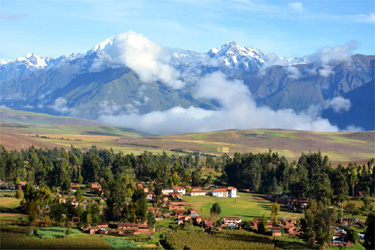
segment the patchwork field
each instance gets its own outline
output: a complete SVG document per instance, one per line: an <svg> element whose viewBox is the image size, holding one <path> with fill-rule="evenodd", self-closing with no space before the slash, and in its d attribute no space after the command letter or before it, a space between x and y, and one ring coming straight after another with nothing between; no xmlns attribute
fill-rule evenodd
<svg viewBox="0 0 375 250"><path fill-rule="evenodd" d="M236 152L244 153L249 152L267 152L270 148L290 160L295 160L299 158L302 152L315 151L321 150L324 155L328 155L332 163L355 161L363 163L374 156L375 148L375 131L326 133L318 132L261 129L253 130L235 130L164 136L151 136L127 129L103 125L99 122L69 117L65 117L5 109L0 109L0 144L4 145L8 150L27 148L33 145L46 148L63 147L68 148L72 145L85 150L94 145L103 148L130 153L140 154L146 150L155 153L161 153L165 151L170 154L174 151L179 153L198 152L219 156L225 153L232 155Z"/></svg>
<svg viewBox="0 0 375 250"><path fill-rule="evenodd" d="M205 217L209 217L210 209L215 202L219 203L222 211L219 217L228 216L238 216L247 221L257 217L261 217L265 213L266 217L271 217L270 213L271 213L272 202L268 200L264 199L264 195L238 192L239 198L222 198L207 196L198 196L194 197L190 196L184 196L184 200L186 201L187 205L197 209L198 213L201 214L201 210L203 207L203 214ZM290 211L284 205L280 205L280 211L279 218L286 218L290 219L302 217L304 215L301 213L295 213Z"/></svg>
<svg viewBox="0 0 375 250"><path fill-rule="evenodd" d="M261 129L256 130L235 130L204 133L151 137L125 138L114 141L122 145L129 145L136 144L146 146L153 146L167 150L194 151L207 153L215 155L221 155L226 152L232 155L236 152L251 152L255 153L262 152L266 152L271 148L283 155L289 160L294 160L298 159L302 152L315 151L321 150L324 155L328 155L331 161L336 162L358 161L370 159L374 156L374 147L375 131L357 132L347 132L329 133L302 131L270 130Z"/></svg>

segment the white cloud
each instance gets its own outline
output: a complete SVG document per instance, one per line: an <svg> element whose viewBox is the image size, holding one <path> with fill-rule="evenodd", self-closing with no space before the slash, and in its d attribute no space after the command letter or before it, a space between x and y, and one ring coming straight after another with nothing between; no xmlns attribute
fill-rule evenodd
<svg viewBox="0 0 375 250"><path fill-rule="evenodd" d="M324 105L324 108L327 109L331 109L336 113L341 113L350 109L351 105L351 103L349 99L346 99L340 96L332 99L327 100Z"/></svg>
<svg viewBox="0 0 375 250"><path fill-rule="evenodd" d="M293 3L289 3L288 5L291 9L295 11L302 12L304 10L303 5L301 2L295 2Z"/></svg>
<svg viewBox="0 0 375 250"><path fill-rule="evenodd" d="M351 41L351 42L347 44L342 46L338 46L330 48L324 48L318 51L312 55L308 56L308 60L312 62L316 62L320 63L323 68L319 70L318 71L321 76L326 77L334 73L333 69L331 64L335 62L346 62L350 64L351 62L351 57L353 53L351 52L357 48L358 44L357 42L353 41Z"/></svg>
<svg viewBox="0 0 375 250"><path fill-rule="evenodd" d="M301 74L298 68L290 65L290 66L287 67L288 77L292 79L296 79L300 78Z"/></svg>
<svg viewBox="0 0 375 250"><path fill-rule="evenodd" d="M101 108L100 114L109 114L111 115L120 110L121 106L116 104L112 101L111 103L106 100L101 102L100 101L99 105Z"/></svg>
<svg viewBox="0 0 375 250"><path fill-rule="evenodd" d="M70 113L74 114L76 110L67 106L67 100L64 98L60 97L56 99L53 105L52 105L49 107L56 111L61 113L66 114Z"/></svg>
<svg viewBox="0 0 375 250"><path fill-rule="evenodd" d="M363 131L364 129L360 127L358 127L354 125L350 125L346 127L343 131L347 131L356 132Z"/></svg>
<svg viewBox="0 0 375 250"><path fill-rule="evenodd" d="M169 52L148 39L141 34L130 31L128 32L120 33L115 37L111 46L107 46L104 51L113 60L126 65L137 73L141 80L145 82L151 82L160 80L170 87L176 89L184 87L185 83L179 79L181 74L169 65L170 60L170 56Z"/></svg>
<svg viewBox="0 0 375 250"><path fill-rule="evenodd" d="M289 78L294 79L298 79L301 75L301 74L298 68L292 65L299 64L297 61L292 60L288 60L288 58L279 57L279 56L273 53L272 53L265 56L265 62L260 69L259 72L260 75L264 75L266 73L266 69L273 66L277 65L279 66L283 66L286 71L287 71L288 75Z"/></svg>
<svg viewBox="0 0 375 250"><path fill-rule="evenodd" d="M32 109L35 108L31 105L27 105L29 104L25 105L22 107L28 109Z"/></svg>
<svg viewBox="0 0 375 250"><path fill-rule="evenodd" d="M207 110L190 106L189 108L183 108L178 106L165 111L155 111L142 115L134 113L132 114L115 116L107 115L102 115L99 119L104 122L113 125L126 127L141 131L158 134L166 134L213 131L229 129L277 128L333 132L338 131L337 127L330 124L328 120L321 118L318 113L319 110L306 112L299 114L290 109L274 111L268 107L258 107L255 102L250 92L243 82L239 80L227 80L224 74L220 72L215 72L203 78L197 82L196 87L195 97L199 98L212 99L218 101L221 105L220 110Z"/></svg>

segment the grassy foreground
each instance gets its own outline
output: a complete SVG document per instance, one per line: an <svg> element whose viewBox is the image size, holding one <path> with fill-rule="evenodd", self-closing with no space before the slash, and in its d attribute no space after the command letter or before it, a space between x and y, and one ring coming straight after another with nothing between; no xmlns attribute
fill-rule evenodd
<svg viewBox="0 0 375 250"><path fill-rule="evenodd" d="M173 234L166 240L166 244L169 249L236 249L260 249L265 250L270 249L274 249L274 245L272 241L267 236L263 236L245 231L231 230L224 230L220 232L205 233L207 232L185 232L181 231Z"/></svg>

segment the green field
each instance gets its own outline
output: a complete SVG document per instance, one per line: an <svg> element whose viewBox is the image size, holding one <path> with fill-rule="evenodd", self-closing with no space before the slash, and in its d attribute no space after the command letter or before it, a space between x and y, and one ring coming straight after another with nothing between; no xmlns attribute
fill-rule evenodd
<svg viewBox="0 0 375 250"><path fill-rule="evenodd" d="M268 237L245 231L231 230L224 230L220 232L214 232L210 233L189 231L189 232L180 231L171 235L166 242L166 247L169 249L237 249L274 249L274 244Z"/></svg>
<svg viewBox="0 0 375 250"><path fill-rule="evenodd" d="M1 242L1 248L4 249L66 249L109 249L112 247L104 238L99 235L94 235L82 234L82 236L63 238L41 239L35 236L26 236L29 229L26 227L2 226L0 230L1 230L0 238Z"/></svg>
<svg viewBox="0 0 375 250"><path fill-rule="evenodd" d="M247 221L257 217L261 217L264 213L266 217L270 217L272 202L267 200L263 199L264 195L238 192L239 198L223 198L207 196L184 196L184 200L186 201L187 205L197 209L198 213L201 214L201 210L203 207L203 216L208 217L210 213L210 209L215 202L219 203L221 208L221 212L220 217L229 216L238 216ZM280 211L279 218L289 218L289 219L302 217L304 214L292 212L283 205L280 205Z"/></svg>
<svg viewBox="0 0 375 250"><path fill-rule="evenodd" d="M55 227L42 227L44 228L37 229L35 233L39 238L44 239L60 238L65 236L65 235L67 228ZM70 229L72 230L70 235L66 236L69 237L73 237L82 236L82 232L80 230L76 229Z"/></svg>

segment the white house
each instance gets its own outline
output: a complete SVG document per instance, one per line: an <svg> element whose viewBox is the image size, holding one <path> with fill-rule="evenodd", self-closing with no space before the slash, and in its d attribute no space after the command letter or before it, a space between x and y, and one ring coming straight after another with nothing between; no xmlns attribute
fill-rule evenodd
<svg viewBox="0 0 375 250"><path fill-rule="evenodd" d="M173 188L173 192L179 193L183 195L187 194L186 193L186 189L185 188L176 186L176 187Z"/></svg>
<svg viewBox="0 0 375 250"><path fill-rule="evenodd" d="M169 193L173 193L174 191L174 189L167 188L163 188L162 190L162 194L164 195L168 195Z"/></svg>
<svg viewBox="0 0 375 250"><path fill-rule="evenodd" d="M239 223L241 223L242 220L241 217L232 216L234 217L226 216L228 217L223 217L223 223L229 226L230 227L237 227Z"/></svg>
<svg viewBox="0 0 375 250"><path fill-rule="evenodd" d="M209 191L201 190L192 190L191 192L187 192L186 194L192 196L203 196L209 193L207 192Z"/></svg>
<svg viewBox="0 0 375 250"><path fill-rule="evenodd" d="M237 189L234 187L226 187L228 188L224 188L216 189L212 190L211 194L215 197L227 197L236 198L237 196Z"/></svg>

